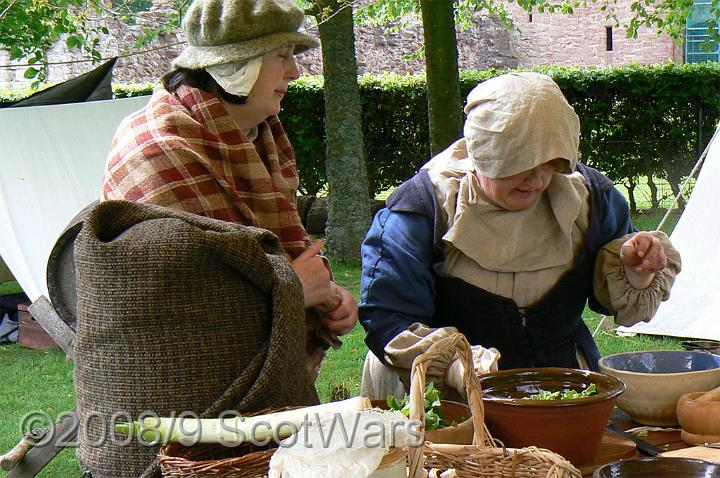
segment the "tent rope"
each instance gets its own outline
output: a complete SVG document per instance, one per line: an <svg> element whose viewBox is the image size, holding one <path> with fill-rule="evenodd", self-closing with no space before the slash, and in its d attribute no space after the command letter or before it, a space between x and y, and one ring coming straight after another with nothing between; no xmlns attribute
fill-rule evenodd
<svg viewBox="0 0 720 478"><path fill-rule="evenodd" d="M686 179L680 189L673 202L668 208L656 229L656 231L662 230L661 229L669 217L673 209L687 189L689 185L690 180L694 177L701 166L708 153L710 147L720 131L719 127L715 132L713 136L707 144L703 152Z"/></svg>
<svg viewBox="0 0 720 478"><path fill-rule="evenodd" d="M593 339L594 338L604 323L608 316L602 315L600 320L598 324L592 334Z"/></svg>

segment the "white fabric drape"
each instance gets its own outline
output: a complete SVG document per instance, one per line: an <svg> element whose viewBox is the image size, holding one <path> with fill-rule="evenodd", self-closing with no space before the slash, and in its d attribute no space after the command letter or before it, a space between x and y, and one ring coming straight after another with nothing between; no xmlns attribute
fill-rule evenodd
<svg viewBox="0 0 720 478"><path fill-rule="evenodd" d="M672 242L682 256L682 270L676 279L669 300L662 303L654 318L648 323L640 323L630 327L620 327L619 331L670 336L720 340L720 273L720 246L718 242L720 235L720 202L718 198L717 188L720 183L720 141L714 140L710 147L686 208L671 236Z"/></svg>
<svg viewBox="0 0 720 478"><path fill-rule="evenodd" d="M115 131L122 118L144 106L150 97L124 99L48 106L0 109L0 255L31 300L35 300L41 295L47 296L46 273L47 259L56 240L67 224L83 207L99 197L105 160Z"/></svg>

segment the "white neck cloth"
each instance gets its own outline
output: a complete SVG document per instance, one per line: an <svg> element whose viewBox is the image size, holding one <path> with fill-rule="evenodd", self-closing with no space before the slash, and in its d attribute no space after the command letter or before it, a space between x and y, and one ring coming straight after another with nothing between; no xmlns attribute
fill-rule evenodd
<svg viewBox="0 0 720 478"><path fill-rule="evenodd" d="M206 70L217 83L221 87L226 91L231 94L244 97L248 96L258 78L262 62L262 57L256 57L245 62L239 63L229 63L207 67Z"/></svg>
<svg viewBox="0 0 720 478"><path fill-rule="evenodd" d="M530 272L562 266L571 262L573 257L573 226L582 210L582 198L577 185L566 174L555 173L545 193L529 208L519 211L509 211L493 204L486 197L475 174L473 161L468 153L465 139L461 139L439 154L423 166L428 172L436 197L446 215L448 230L442 238L485 270L496 272ZM445 273L452 275L452 268Z"/></svg>

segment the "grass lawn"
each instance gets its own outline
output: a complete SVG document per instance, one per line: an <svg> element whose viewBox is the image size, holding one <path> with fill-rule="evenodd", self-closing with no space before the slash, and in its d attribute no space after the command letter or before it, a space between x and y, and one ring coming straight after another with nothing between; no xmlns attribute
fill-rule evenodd
<svg viewBox="0 0 720 478"><path fill-rule="evenodd" d="M22 287L15 281L10 281L8 282L0 283L0 296L14 294L22 292Z"/></svg>
<svg viewBox="0 0 720 478"><path fill-rule="evenodd" d="M57 350L47 352L27 349L14 345L0 346L0 380L2 384L0 399L0 454L14 446L20 436L22 418L31 412L40 411L53 418L62 412L74 408L73 373L72 363L66 360L63 354ZM317 384L318 391L323 401L327 401L332 397L359 394L360 374L367 349L363 341L365 335L359 324L352 332L343 338L344 345L341 349L329 351ZM596 336L601 353L605 355L620 351L658 349L680 349L680 339L648 336L622 337L600 330ZM66 449L38 477L80 477L80 471L72 449ZM358 297L360 269L359 263L333 263L335 280ZM664 211L654 212L646 211L633 217L634 224L642 230L654 230L662 217ZM592 332L600 321L598 315L588 310L585 319ZM0 295L18 292L17 283L0 284ZM675 214L665 229L669 233L677 221L679 215ZM4 476L4 472L0 471L0 477Z"/></svg>
<svg viewBox="0 0 720 478"><path fill-rule="evenodd" d="M73 372L72 362L66 361L64 354L58 350L42 351L28 349L15 345L2 345L0 349L0 379L2 383L0 400L0 454L15 446L21 435L20 430L26 431L30 427L22 426L24 418L30 414L38 415L38 412L54 418L63 412L74 409ZM74 454L74 449L66 449L37 476L50 478L81 477L81 472ZM0 476L4 476L4 472L0 471ZM42 423L33 426L41 427Z"/></svg>

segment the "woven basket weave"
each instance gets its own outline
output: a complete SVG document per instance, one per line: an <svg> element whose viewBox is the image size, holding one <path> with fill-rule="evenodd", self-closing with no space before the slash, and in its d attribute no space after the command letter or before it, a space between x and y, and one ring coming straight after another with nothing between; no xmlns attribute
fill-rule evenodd
<svg viewBox="0 0 720 478"><path fill-rule="evenodd" d="M455 334L435 344L425 353L417 357L413 362L410 392L410 419L419 420L424 433L424 403L425 375L429 364L441 356L445 356L454 349L465 367L464 379L474 427L474 445L462 445L435 444L427 441L421 446L408 448L409 478L421 478L424 474L424 469L455 470L459 478L492 478L503 477L526 478L581 478L581 472L561 456L549 450L532 447L517 449L509 449L495 446L495 442L484 423L484 410L479 382L474 370L470 346L463 334Z"/></svg>
<svg viewBox="0 0 720 478"><path fill-rule="evenodd" d="M268 476L269 462L276 448L248 452L247 447L226 448L219 445L209 444L197 445L190 447L183 447L177 444L172 444L163 448L159 454L157 460L162 472L162 477L183 478L264 478Z"/></svg>
<svg viewBox="0 0 720 478"><path fill-rule="evenodd" d="M267 478L270 460L277 448L269 448L265 450L249 451L241 447L229 449L218 445L210 444L197 445L192 447L184 447L177 444L171 444L161 450L157 459L161 469L163 477L180 478ZM382 461L379 468L388 467L405 462L405 450L398 448L391 448Z"/></svg>
<svg viewBox="0 0 720 478"><path fill-rule="evenodd" d="M157 462L161 468L163 477L180 478L266 478L268 474L269 462L278 446L273 440L267 446L261 447L250 444L245 444L233 447L227 447L220 444L199 444L191 446L184 446L178 443L172 443L162 448L157 456ZM267 408L244 416L250 416L273 413L295 409L300 407Z"/></svg>

